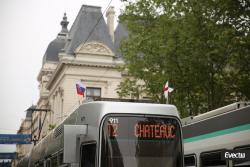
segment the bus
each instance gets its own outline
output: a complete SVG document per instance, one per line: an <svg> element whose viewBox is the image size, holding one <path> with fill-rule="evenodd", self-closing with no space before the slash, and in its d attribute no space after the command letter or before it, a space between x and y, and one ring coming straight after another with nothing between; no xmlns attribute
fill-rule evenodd
<svg viewBox="0 0 250 167"><path fill-rule="evenodd" d="M238 160L226 159L225 156L226 150L235 152L246 151L249 153L249 159L250 157L250 103L244 102L237 102L221 108L196 116L182 119L183 130L184 144L184 166L194 167L205 166L211 166L209 167L218 166L222 167L243 166L250 166L250 160Z"/></svg>
<svg viewBox="0 0 250 167"><path fill-rule="evenodd" d="M122 102L92 101L81 105L60 124L38 143L33 148L17 165L19 167L154 167L183 167L183 161L182 130L178 112L175 106L171 105L162 104L140 103Z"/></svg>

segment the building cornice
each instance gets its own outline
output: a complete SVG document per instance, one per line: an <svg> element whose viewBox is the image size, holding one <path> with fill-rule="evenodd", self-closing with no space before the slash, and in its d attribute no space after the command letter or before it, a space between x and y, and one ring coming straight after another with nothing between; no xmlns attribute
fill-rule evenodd
<svg viewBox="0 0 250 167"><path fill-rule="evenodd" d="M38 76L37 77L37 81L40 81L42 77L44 74L45 73L51 73L55 70L51 68L47 68L45 67L46 65L45 63L40 70ZM45 62L51 64L51 65L55 65L56 67L57 63L53 62Z"/></svg>
<svg viewBox="0 0 250 167"><path fill-rule="evenodd" d="M91 62L75 60L73 56L72 58L68 56L63 56L61 59L61 60L51 77L47 85L47 89L50 90L54 82L55 82L62 70L65 66L66 65L79 66L92 67L107 68L116 69L118 68L118 64L114 63L109 63L95 62ZM68 58L65 58L66 57Z"/></svg>
<svg viewBox="0 0 250 167"><path fill-rule="evenodd" d="M57 76L60 72L64 65L64 63L62 62L60 62L52 75L46 86L46 87L49 91L54 81L56 80Z"/></svg>

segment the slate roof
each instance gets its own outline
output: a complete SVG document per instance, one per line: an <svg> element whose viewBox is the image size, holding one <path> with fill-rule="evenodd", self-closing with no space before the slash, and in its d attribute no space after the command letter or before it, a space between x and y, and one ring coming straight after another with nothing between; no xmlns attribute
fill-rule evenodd
<svg viewBox="0 0 250 167"><path fill-rule="evenodd" d="M121 58L122 58L122 56L120 52L120 47L122 40L126 39L127 38L129 34L127 29L126 28L122 23L118 23L117 27L114 33L114 44L116 57Z"/></svg>
<svg viewBox="0 0 250 167"><path fill-rule="evenodd" d="M58 37L52 41L48 46L43 58L43 64L48 61L57 62L59 61L58 53L62 52L61 51L61 49L63 49L65 45L66 41L67 40Z"/></svg>
<svg viewBox="0 0 250 167"><path fill-rule="evenodd" d="M112 40L108 32L108 29L104 19L101 11L101 7L82 5L82 6L70 30L69 35L69 39L65 47L65 53L74 55L73 54L75 50L81 43L93 41L97 41L102 43L109 47L114 53L115 49L114 51L114 44L113 46ZM88 35L91 34L90 36Z"/></svg>
<svg viewBox="0 0 250 167"><path fill-rule="evenodd" d="M31 118L32 116L32 111L27 111L26 114L26 118Z"/></svg>
<svg viewBox="0 0 250 167"><path fill-rule="evenodd" d="M68 23L66 13L64 13L63 20L61 22L62 29L60 33L58 34L57 38L52 41L48 46L43 58L43 65L46 62L58 62L59 60L58 54L60 53L65 46L66 42L66 40L68 32L67 26L69 22Z"/></svg>
<svg viewBox="0 0 250 167"><path fill-rule="evenodd" d="M65 13L63 19L61 22L62 29L60 33L58 34L57 38L52 41L48 46L43 58L43 64L46 62L58 62L59 60L58 54L61 52L64 52L70 55L74 55L75 49L81 44L85 42L97 41L102 43L109 47L115 54L117 58L123 58L119 50L120 45L122 40L128 36L128 32L124 25L119 23L114 33L114 44L112 41L110 34L109 34L107 25L104 19L101 11L101 7L85 5L82 6L69 32L68 33L67 27L68 23L67 18Z"/></svg>

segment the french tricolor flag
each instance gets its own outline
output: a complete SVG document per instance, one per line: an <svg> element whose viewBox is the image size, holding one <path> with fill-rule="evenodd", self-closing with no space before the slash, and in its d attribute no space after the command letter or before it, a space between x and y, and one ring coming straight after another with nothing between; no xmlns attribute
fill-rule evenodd
<svg viewBox="0 0 250 167"><path fill-rule="evenodd" d="M76 85L77 94L83 96L84 98L86 90L86 86L80 82L77 82Z"/></svg>

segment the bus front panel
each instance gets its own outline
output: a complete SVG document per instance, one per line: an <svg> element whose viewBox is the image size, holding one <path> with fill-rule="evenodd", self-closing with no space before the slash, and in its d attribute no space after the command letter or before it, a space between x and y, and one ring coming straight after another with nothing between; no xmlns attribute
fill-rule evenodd
<svg viewBox="0 0 250 167"><path fill-rule="evenodd" d="M108 115L104 120L102 127L101 159L101 167L177 167L182 166L182 146L180 125L178 120L174 118L168 117L139 116L126 116Z"/></svg>

